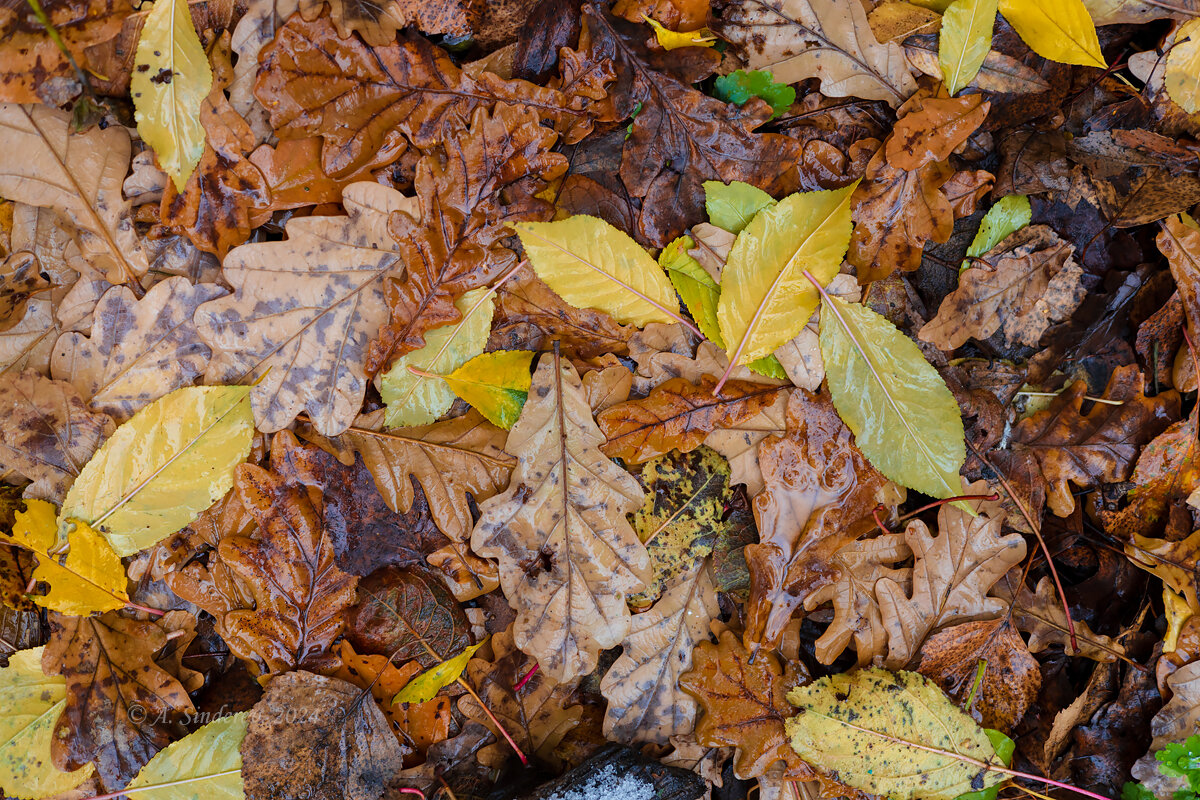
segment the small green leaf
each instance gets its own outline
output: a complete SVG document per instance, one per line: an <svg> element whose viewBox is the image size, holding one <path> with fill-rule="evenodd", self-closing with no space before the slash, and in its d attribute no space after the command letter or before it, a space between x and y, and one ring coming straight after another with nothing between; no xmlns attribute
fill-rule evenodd
<svg viewBox="0 0 1200 800"><path fill-rule="evenodd" d="M248 728L248 712L242 712L210 722L160 751L142 768L125 790L140 800L241 800L244 796L241 771L242 763L240 747Z"/></svg>
<svg viewBox="0 0 1200 800"><path fill-rule="evenodd" d="M477 644L466 647L461 653L425 671L408 682L393 698L393 704L425 702L433 698L441 689L457 680L465 669L470 658L487 640L486 638Z"/></svg>
<svg viewBox="0 0 1200 800"><path fill-rule="evenodd" d="M500 351L482 354L472 359L443 378L456 395L470 404L492 423L507 430L516 422L527 398L531 382L531 365L534 353L530 351Z"/></svg>
<svg viewBox="0 0 1200 800"><path fill-rule="evenodd" d="M687 235L674 240L663 249L658 260L699 328L706 338L723 348L724 344L721 338L716 315L720 292L719 286L712 277L688 252L695 244Z"/></svg>
<svg viewBox="0 0 1200 800"><path fill-rule="evenodd" d="M939 62L944 82L949 93L954 95L967 86L975 77L991 49L992 33L997 12L998 0L955 0L944 13L939 36Z"/></svg>
<svg viewBox="0 0 1200 800"><path fill-rule="evenodd" d="M750 222L759 211L775 205L776 201L764 191L744 182L736 181L726 184L719 181L705 181L704 185L706 210L711 224L735 234L740 233Z"/></svg>
<svg viewBox="0 0 1200 800"><path fill-rule="evenodd" d="M997 755L1006 766L1011 765L1012 756L1016 749L1015 742L1009 737L1000 731L985 727L984 732L992 744ZM964 793L955 800L996 800L1001 788L1000 784L985 789Z"/></svg>
<svg viewBox="0 0 1200 800"><path fill-rule="evenodd" d="M768 355L747 365L748 369L755 373L763 376L780 380L787 380L788 378L786 371L781 363L774 355Z"/></svg>
<svg viewBox="0 0 1200 800"><path fill-rule="evenodd" d="M1030 224L1032 216L1031 204L1027 196L1019 195L1009 195L1000 199L985 215L975 237L966 252L967 257L979 257L986 253L1010 235ZM971 266L970 259L965 259L960 266L960 273Z"/></svg>
<svg viewBox="0 0 1200 800"><path fill-rule="evenodd" d="M937 498L953 497L962 491L959 471L965 459L965 437L959 406L937 371L926 361L918 346L885 318L859 303L848 303L834 296L822 296L819 343L834 406L854 435L856 445L875 467L892 481Z"/></svg>
<svg viewBox="0 0 1200 800"><path fill-rule="evenodd" d="M758 97L766 101L773 109L773 119L782 116L795 101L797 91L791 86L775 82L772 74L765 70L748 71L739 69L727 75L719 76L714 82L714 94L719 99L742 106L753 97Z"/></svg>

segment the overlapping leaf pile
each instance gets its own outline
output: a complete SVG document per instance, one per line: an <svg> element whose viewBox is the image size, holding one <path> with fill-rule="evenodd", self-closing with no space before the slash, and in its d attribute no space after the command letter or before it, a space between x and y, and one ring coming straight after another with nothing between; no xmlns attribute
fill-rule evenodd
<svg viewBox="0 0 1200 800"><path fill-rule="evenodd" d="M0 794L20 798L478 798L521 794L616 742L704 778L721 797L994 798L1039 782L1140 799L1196 796L1194 761L1200 650L1200 353L1200 7L1195 0L504 0L248 0L21 0L0 10L0 664Z"/></svg>

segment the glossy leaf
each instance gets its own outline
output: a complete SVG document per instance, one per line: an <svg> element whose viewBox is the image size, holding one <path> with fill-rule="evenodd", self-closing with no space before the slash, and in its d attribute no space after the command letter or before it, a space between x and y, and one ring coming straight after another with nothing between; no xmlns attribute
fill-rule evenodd
<svg viewBox="0 0 1200 800"><path fill-rule="evenodd" d="M943 81L951 95L956 94L972 82L991 49L992 33L998 6L998 0L955 0L944 13L939 34L939 59Z"/></svg>
<svg viewBox="0 0 1200 800"><path fill-rule="evenodd" d="M199 728L156 754L125 789L129 794L154 800L240 800L244 797L241 772L242 758L240 747L249 726L246 712L218 718Z"/></svg>
<svg viewBox="0 0 1200 800"><path fill-rule="evenodd" d="M1030 224L1032 217L1032 208L1028 197L1021 195L1010 195L1003 197L992 206L985 215L975 236L968 248L966 254L968 258L963 261L960 267L960 274L972 265L970 257L979 257L992 249L1011 234Z"/></svg>
<svg viewBox="0 0 1200 800"><path fill-rule="evenodd" d="M726 75L719 76L714 82L714 94L721 99L743 107L751 97L758 97L767 102L773 109L773 119L782 116L795 101L796 92L793 86L775 82L771 72L764 70L749 71L738 69Z"/></svg>
<svg viewBox="0 0 1200 800"><path fill-rule="evenodd" d="M486 639L476 644L466 647L463 651L415 677L398 692L393 699L393 703L419 703L429 701L443 688L459 679L472 655L485 643Z"/></svg>
<svg viewBox="0 0 1200 800"><path fill-rule="evenodd" d="M665 27L653 18L645 17L645 21L650 25L654 32L658 44L665 50L670 51L678 48L695 46L712 47L716 42L716 37L712 36L710 32L703 28L690 31L673 31Z"/></svg>
<svg viewBox="0 0 1200 800"><path fill-rule="evenodd" d="M723 347L716 315L721 290L713 277L688 252L695 244L690 237L684 236L672 241L661 252L658 261L667 274L673 286L702 333L705 337L719 346Z"/></svg>
<svg viewBox="0 0 1200 800"><path fill-rule="evenodd" d="M1020 36L1037 54L1051 60L1063 63L1102 68L1107 66L1101 51L1094 23L1083 0L1041 0L1037 3L1026 0L999 0L999 10Z"/></svg>
<svg viewBox="0 0 1200 800"><path fill-rule="evenodd" d="M534 353L530 351L500 351L478 355L443 378L456 395L469 403L493 424L509 430L516 421L527 398L531 381L530 370Z"/></svg>
<svg viewBox="0 0 1200 800"><path fill-rule="evenodd" d="M775 205L775 200L768 194L755 186L739 181L734 181L727 184L719 181L706 181L704 185L705 197L705 207L710 223L733 234L740 233L760 210Z"/></svg>

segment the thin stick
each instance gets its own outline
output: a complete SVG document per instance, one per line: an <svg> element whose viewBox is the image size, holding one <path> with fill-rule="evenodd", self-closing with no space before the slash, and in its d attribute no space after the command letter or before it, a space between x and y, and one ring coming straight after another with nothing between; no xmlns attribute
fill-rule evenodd
<svg viewBox="0 0 1200 800"><path fill-rule="evenodd" d="M514 693L520 692L539 669L539 664L535 663L515 685L513 688Z"/></svg>
<svg viewBox="0 0 1200 800"><path fill-rule="evenodd" d="M1103 404L1119 406L1124 404L1124 401L1119 401L1085 395L1083 399L1089 401ZM1061 392L1017 391L1015 395L1049 397L1058 397Z"/></svg>
<svg viewBox="0 0 1200 800"><path fill-rule="evenodd" d="M153 790L211 779L242 773L241 768L208 775L182 779L165 783L144 786L142 787L128 788L112 793L85 798L84 800L113 800L117 798Z"/></svg>

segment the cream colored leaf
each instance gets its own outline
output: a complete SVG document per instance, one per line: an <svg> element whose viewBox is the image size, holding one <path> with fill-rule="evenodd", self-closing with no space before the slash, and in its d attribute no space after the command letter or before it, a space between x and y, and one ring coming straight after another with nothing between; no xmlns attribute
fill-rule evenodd
<svg viewBox="0 0 1200 800"><path fill-rule="evenodd" d="M58 795L74 788L95 773L90 763L72 772L62 772L55 768L51 756L51 745L55 726L66 703L66 680L62 677L47 677L41 670L42 647L18 651L9 657L8 666L0 669L0 783L8 796L32 800Z"/></svg>
<svg viewBox="0 0 1200 800"><path fill-rule="evenodd" d="M486 287L467 292L454 302L463 318L457 323L433 329L425 335L425 346L396 360L391 369L379 379L380 394L387 406L384 424L390 428L430 424L449 411L455 399L455 393L439 375L452 372L483 352L489 335L494 308L494 291ZM418 375L409 370L411 366L433 375Z"/></svg>
<svg viewBox="0 0 1200 800"><path fill-rule="evenodd" d="M399 210L415 211L414 200L380 184L365 182L346 187L342 199L349 215L294 218L288 223L286 241L245 244L231 251L223 263L223 274L235 293L199 306L194 319L201 339L215 352L205 376L208 383L255 383L251 396L257 428L268 433L287 427L301 412L307 412L319 433L332 436L347 429L362 405L367 385L365 366L368 346L388 317L383 288L386 277L398 277L404 267L387 228L390 213Z"/></svg>
<svg viewBox="0 0 1200 800"><path fill-rule="evenodd" d="M909 71L902 47L897 42L879 43L871 29L862 4L832 0L736 0L725 4L720 20L713 21L713 28L721 37L731 42L747 64L747 69L768 69L778 83L790 84L814 77L821 80L821 93L830 97L853 96L873 100L883 100L896 108L916 90L916 83Z"/></svg>
<svg viewBox="0 0 1200 800"><path fill-rule="evenodd" d="M185 0L157 0L146 17L139 37L130 84L139 134L153 149L163 170L171 177L177 190L181 192L200 159L205 145L205 130L200 121L200 106L212 88L213 76L208 60L193 23L189 3Z"/></svg>
<svg viewBox="0 0 1200 800"><path fill-rule="evenodd" d="M233 485L234 468L248 457L255 428L246 400L251 387L219 386L181 388L152 403L118 428L82 470L63 503L61 518L82 519L106 537L118 555L127 556L150 546L194 521L200 513L226 494Z"/></svg>
<svg viewBox="0 0 1200 800"><path fill-rule="evenodd" d="M691 669L693 647L699 642L708 640L710 622L720 615L716 592L706 566L701 562L673 582L651 609L634 616L630 632L622 644L623 651L601 681L600 690L608 702L603 728L606 739L628 744L645 743L667 744L671 736L688 733L694 729L697 707L695 699L678 687L678 677Z"/></svg>
<svg viewBox="0 0 1200 800"><path fill-rule="evenodd" d="M130 163L131 146L128 133L118 124L81 133L70 133L70 114L43 105L32 106L0 103L0 196L17 202L61 212L79 228L79 243L84 257L113 284L134 280L145 273L149 265L133 226L129 205L122 195L122 185Z"/></svg>
<svg viewBox="0 0 1200 800"><path fill-rule="evenodd" d="M1122 24L1140 24L1173 16L1177 13L1200 12L1200 3L1196 0L1177 0L1171 3L1164 3L1157 0L1083 0L1096 26Z"/></svg>
<svg viewBox="0 0 1200 800"><path fill-rule="evenodd" d="M850 200L857 183L839 190L797 193L758 213L737 238L721 275L721 292L717 315L731 362L738 366L760 359L794 337L815 312L820 295L804 272L811 274L824 287L838 272L849 244L852 227Z"/></svg>
<svg viewBox="0 0 1200 800"><path fill-rule="evenodd" d="M248 729L248 711L215 719L156 753L125 789L131 796L153 800L242 800L244 793L241 773L242 761L240 747Z"/></svg>
<svg viewBox="0 0 1200 800"><path fill-rule="evenodd" d="M213 284L192 285L184 277L173 277L155 285L140 301L126 286L115 286L106 291L95 308L90 339L77 332L59 336L51 363L51 376L70 383L86 398L91 409L105 412L119 421L125 420L149 403L176 389L191 385L205 370L211 351L197 336L192 317L198 305L225 295L225 290Z"/></svg>
<svg viewBox="0 0 1200 800"><path fill-rule="evenodd" d="M619 322L643 327L652 322L670 324L679 318L678 300L667 276L650 255L629 236L601 219L585 215L576 215L560 221L543 223L522 223L515 225L531 264L539 277L567 302L578 308L594 308L607 312Z"/></svg>
<svg viewBox="0 0 1200 800"><path fill-rule="evenodd" d="M1166 55L1165 84L1169 97L1189 114L1200 112L1200 19L1192 19L1182 24L1176 33L1175 44Z"/></svg>
<svg viewBox="0 0 1200 800"><path fill-rule="evenodd" d="M819 334L819 320L821 312L819 308L795 337L775 350L774 355L783 367L788 377L795 386L811 391L817 391L825 377L825 367L820 353ZM862 290L854 276L839 272L825 288L828 294L855 303L861 299Z"/></svg>
<svg viewBox="0 0 1200 800"><path fill-rule="evenodd" d="M999 0L999 11L1032 50L1045 58L1062 63L1102 68L1107 66L1101 51L1095 26L1083 0Z"/></svg>
<svg viewBox="0 0 1200 800"><path fill-rule="evenodd" d="M471 547L482 556L497 559L503 592L517 612L513 638L520 649L537 658L542 669L559 682L590 672L597 664L599 651L618 645L630 631L631 619L624 596L641 589L648 577L648 553L625 516L642 505L643 493L634 478L603 455L598 447L606 441L594 421L575 367L553 354L544 354L534 376L528 400L508 439L507 450L519 454L509 490L479 505L481 516L472 534Z"/></svg>
<svg viewBox="0 0 1200 800"><path fill-rule="evenodd" d="M939 59L943 80L950 94L954 95L970 84L975 77L991 49L992 33L998 6L997 0L955 0L944 13L939 38Z"/></svg>

